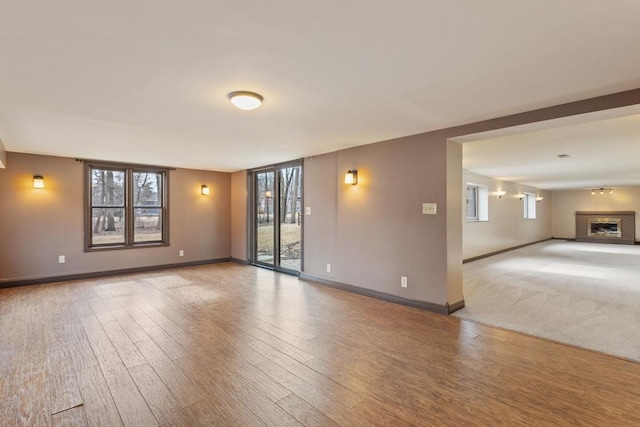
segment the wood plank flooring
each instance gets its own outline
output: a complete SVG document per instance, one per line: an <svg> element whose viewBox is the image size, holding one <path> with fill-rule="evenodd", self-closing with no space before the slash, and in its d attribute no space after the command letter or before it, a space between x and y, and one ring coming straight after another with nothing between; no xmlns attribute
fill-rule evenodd
<svg viewBox="0 0 640 427"><path fill-rule="evenodd" d="M640 425L640 364L451 317L438 315L328 288L262 269L229 263L140 274L6 289L0 289L0 426L335 426L450 426Z"/></svg>

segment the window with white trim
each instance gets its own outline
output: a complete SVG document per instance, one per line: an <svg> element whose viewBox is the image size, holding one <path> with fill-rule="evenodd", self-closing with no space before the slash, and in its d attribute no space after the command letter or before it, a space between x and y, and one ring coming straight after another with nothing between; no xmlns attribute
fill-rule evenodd
<svg viewBox="0 0 640 427"><path fill-rule="evenodd" d="M466 218L467 222L488 221L488 187L484 185L472 183L466 183Z"/></svg>
<svg viewBox="0 0 640 427"><path fill-rule="evenodd" d="M466 211L466 217L467 221L478 221L478 186L467 185Z"/></svg>
<svg viewBox="0 0 640 427"><path fill-rule="evenodd" d="M536 219L536 194L532 193L525 192L523 199L524 219Z"/></svg>

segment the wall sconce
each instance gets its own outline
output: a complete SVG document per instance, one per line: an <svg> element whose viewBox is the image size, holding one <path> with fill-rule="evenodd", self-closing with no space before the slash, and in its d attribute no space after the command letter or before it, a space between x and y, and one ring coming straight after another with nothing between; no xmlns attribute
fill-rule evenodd
<svg viewBox="0 0 640 427"><path fill-rule="evenodd" d="M539 203L545 198L543 197L539 196L541 197L536 197L536 201Z"/></svg>
<svg viewBox="0 0 640 427"><path fill-rule="evenodd" d="M502 199L502 198L506 193L506 191L497 191L496 194L498 197L498 199Z"/></svg>
<svg viewBox="0 0 640 427"><path fill-rule="evenodd" d="M519 194L517 197L520 199L518 200L523 200L525 196L524 194Z"/></svg>
<svg viewBox="0 0 640 427"><path fill-rule="evenodd" d="M345 181L344 179L345 184L357 185L357 170L353 169L355 170L349 170L345 175Z"/></svg>
<svg viewBox="0 0 640 427"><path fill-rule="evenodd" d="M43 176L38 175L34 175L36 176L33 176L33 188L38 189L43 189L44 187L44 180Z"/></svg>
<svg viewBox="0 0 640 427"><path fill-rule="evenodd" d="M201 194L204 195L209 195L210 193L210 191L207 185L202 185L201 188Z"/></svg>

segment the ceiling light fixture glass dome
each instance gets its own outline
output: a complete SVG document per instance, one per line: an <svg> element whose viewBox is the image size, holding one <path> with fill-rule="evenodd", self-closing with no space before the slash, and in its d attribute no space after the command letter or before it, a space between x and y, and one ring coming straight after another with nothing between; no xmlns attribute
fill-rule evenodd
<svg viewBox="0 0 640 427"><path fill-rule="evenodd" d="M258 108L261 104L264 98L260 95L256 93L247 91L235 91L228 94L228 97L233 105L238 108L244 110L252 110Z"/></svg>

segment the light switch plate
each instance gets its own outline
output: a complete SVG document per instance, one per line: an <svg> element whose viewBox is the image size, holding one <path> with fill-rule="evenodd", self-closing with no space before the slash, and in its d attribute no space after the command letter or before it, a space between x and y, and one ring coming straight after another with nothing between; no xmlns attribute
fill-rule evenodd
<svg viewBox="0 0 640 427"><path fill-rule="evenodd" d="M311 215L311 207L305 207L305 215Z"/></svg>
<svg viewBox="0 0 640 427"><path fill-rule="evenodd" d="M424 214L431 215L436 215L437 213L437 203L423 203L422 209L422 213Z"/></svg>

